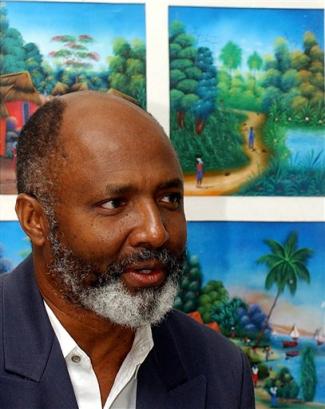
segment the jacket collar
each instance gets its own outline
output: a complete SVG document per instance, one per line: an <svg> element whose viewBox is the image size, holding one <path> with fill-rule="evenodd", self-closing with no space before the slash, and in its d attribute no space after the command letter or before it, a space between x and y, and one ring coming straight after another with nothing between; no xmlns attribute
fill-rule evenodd
<svg viewBox="0 0 325 409"><path fill-rule="evenodd" d="M32 257L30 256L4 279L3 294L3 303L4 308L3 321L4 330L3 334L5 365L6 370L20 375L35 381L40 381L46 365L53 344L54 334L46 313L42 298L35 281L33 267Z"/></svg>
<svg viewBox="0 0 325 409"><path fill-rule="evenodd" d="M188 372L181 358L183 355L179 353L179 345L174 337L171 329L168 325L168 317L163 323L153 329L154 348L150 353L147 359L141 367L139 373L138 380L137 409L145 409L149 407L155 407L155 409L190 408L200 409L205 407L206 391L206 378L202 375L194 376Z"/></svg>

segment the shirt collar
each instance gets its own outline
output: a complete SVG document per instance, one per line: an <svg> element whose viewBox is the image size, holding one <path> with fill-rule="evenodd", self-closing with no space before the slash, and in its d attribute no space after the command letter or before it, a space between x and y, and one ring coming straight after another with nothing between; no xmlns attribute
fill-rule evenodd
<svg viewBox="0 0 325 409"><path fill-rule="evenodd" d="M136 365L140 365L145 359L154 345L152 334L151 325L144 325L146 326L139 327L136 331L134 340L131 348L126 359ZM63 326L47 303L44 300L44 303L49 319L60 345L65 360L71 352L77 348L82 351L80 347Z"/></svg>

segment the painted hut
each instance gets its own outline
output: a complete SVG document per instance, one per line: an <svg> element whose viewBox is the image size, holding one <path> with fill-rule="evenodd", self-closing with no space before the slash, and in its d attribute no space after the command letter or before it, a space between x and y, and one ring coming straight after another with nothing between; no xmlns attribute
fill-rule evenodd
<svg viewBox="0 0 325 409"><path fill-rule="evenodd" d="M22 127L28 119L37 109L42 103L42 98L33 85L29 72L20 72L18 73L6 74L0 76L0 156L5 156L8 147L7 144L12 143L18 135Z"/></svg>
<svg viewBox="0 0 325 409"><path fill-rule="evenodd" d="M65 84L59 81L58 81L54 87L51 93L54 96L60 96L65 94L69 92L69 87Z"/></svg>

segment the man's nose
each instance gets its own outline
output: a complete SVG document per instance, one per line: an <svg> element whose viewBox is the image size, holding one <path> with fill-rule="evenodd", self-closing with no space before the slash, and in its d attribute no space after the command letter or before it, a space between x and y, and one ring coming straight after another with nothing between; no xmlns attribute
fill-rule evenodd
<svg viewBox="0 0 325 409"><path fill-rule="evenodd" d="M169 239L169 234L164 223L160 210L156 203L149 202L149 203L140 203L134 215L135 219L135 226L130 234L129 239L130 245L133 247L139 247L158 248L163 246Z"/></svg>

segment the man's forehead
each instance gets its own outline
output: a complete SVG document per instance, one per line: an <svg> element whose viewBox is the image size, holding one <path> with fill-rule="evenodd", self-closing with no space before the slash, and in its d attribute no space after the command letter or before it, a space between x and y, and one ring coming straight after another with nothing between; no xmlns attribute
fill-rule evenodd
<svg viewBox="0 0 325 409"><path fill-rule="evenodd" d="M168 138L161 127L150 115L134 104L119 97L112 95L94 93L90 92L72 96L68 96L64 100L66 104L59 140L59 151L62 157L68 161L71 168L72 162L77 166L86 165L96 168L102 163L108 168L108 161L114 164L114 171L118 170L121 164L128 164L142 170L141 161L156 161L170 167L172 161L178 167L175 153Z"/></svg>
<svg viewBox="0 0 325 409"><path fill-rule="evenodd" d="M150 120L150 115L138 106L125 98L112 94L89 91L78 92L65 95L61 97L66 107L64 114L64 119L66 116L69 120L78 119L82 119L81 114L83 115L90 116L96 114L99 116L104 114L106 111L106 115L111 114L111 118L113 121L115 115L123 114L125 116L141 117Z"/></svg>

